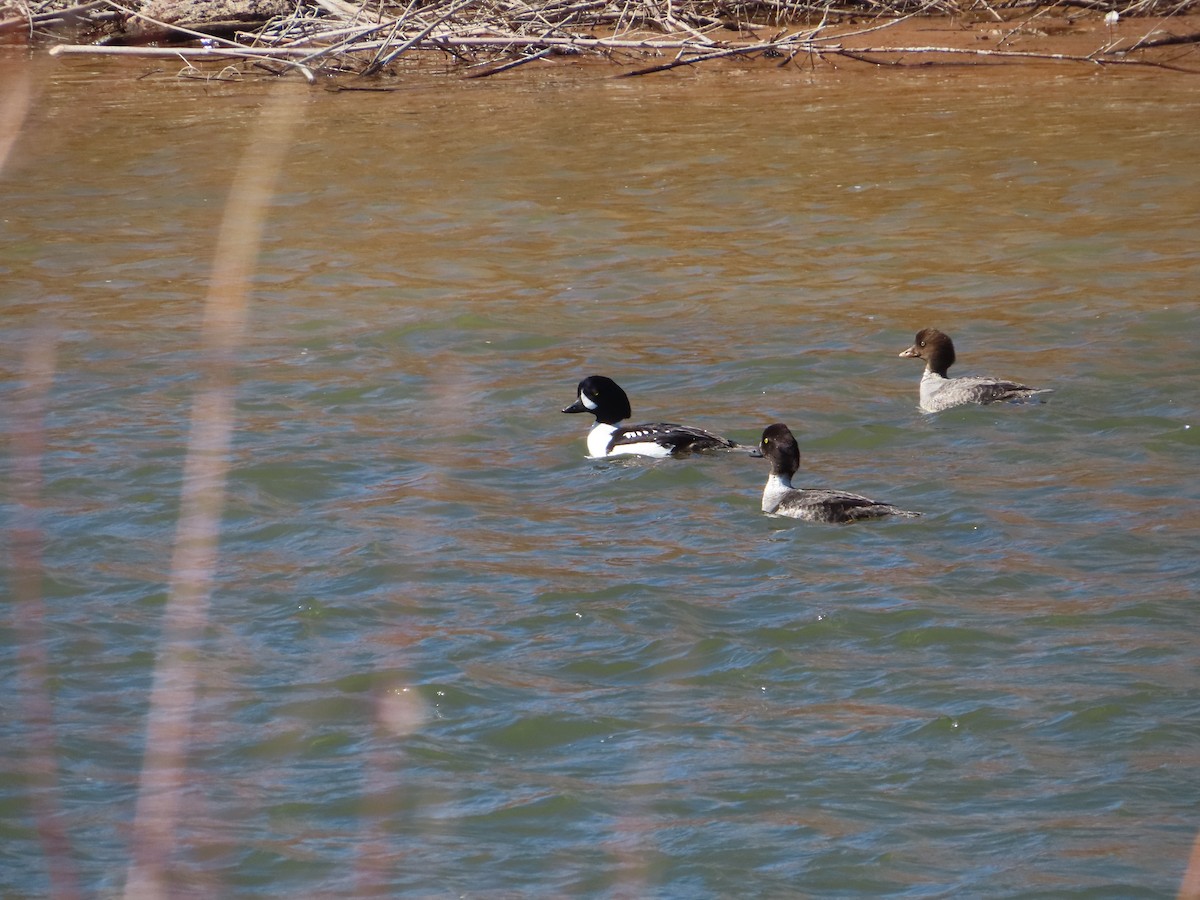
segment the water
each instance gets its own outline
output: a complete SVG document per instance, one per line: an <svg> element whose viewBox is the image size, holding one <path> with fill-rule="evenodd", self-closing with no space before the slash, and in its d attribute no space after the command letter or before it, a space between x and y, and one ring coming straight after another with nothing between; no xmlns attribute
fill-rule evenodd
<svg viewBox="0 0 1200 900"><path fill-rule="evenodd" d="M1200 150L1193 136L1200 89L1182 77L1077 70L949 70L893 75L709 72L634 81L527 71L481 83L417 78L390 95L308 91L267 222L235 384L234 428L213 595L206 611L178 826L170 840L173 890L195 896L1174 896L1200 821L1196 484ZM3 175L0 252L6 454L6 623L3 642L0 894L37 897L74 875L85 895L119 895L130 864L155 668L187 657L163 635L193 404L212 387L201 342L204 302L229 185L269 93L264 86L182 83L141 66L58 60L34 65L34 103ZM678 462L586 461L582 416L561 416L579 378L596 371L624 384L638 418L688 421L751 443L770 421L789 422L801 441L803 483L856 490L926 512L921 520L823 528L760 515L764 462L732 455ZM961 373L993 373L1056 389L1048 403L923 415L916 410L919 365L895 357L926 324L955 336ZM21 381L39 352L54 374L44 411L22 405ZM44 607L18 595L18 566L34 566ZM22 438L43 417L44 450L21 458ZM46 824L61 823L70 850L46 850Z"/></svg>

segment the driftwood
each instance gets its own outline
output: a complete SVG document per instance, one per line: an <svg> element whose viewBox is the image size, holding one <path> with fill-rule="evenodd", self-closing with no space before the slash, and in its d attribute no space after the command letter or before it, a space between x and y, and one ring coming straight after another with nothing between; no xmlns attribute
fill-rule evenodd
<svg viewBox="0 0 1200 900"><path fill-rule="evenodd" d="M885 65L902 66L927 66L933 64L928 61L913 63L897 60L880 62L870 58L874 55L887 56L906 55L962 55L1004 61L1035 60L1059 62L1085 63L1100 66L1142 66L1165 69L1190 74L1200 74L1200 68L1194 69L1177 66L1162 61L1134 59L1123 57L1103 57L1096 55L1079 56L1070 54L959 48L930 46L926 47L887 47L847 49L839 48L840 55Z"/></svg>
<svg viewBox="0 0 1200 900"><path fill-rule="evenodd" d="M596 51L660 51L673 49L693 56L678 56L671 61L621 73L615 77L636 77L724 58L754 55L786 55L789 59L802 52L819 57L841 57L873 64L900 67L927 66L936 64L929 59L911 63L903 57L919 56L928 57L966 56L1002 62L1037 60L1089 64L1100 66L1146 66L1199 75L1200 68L1193 69L1159 61L1128 58L934 46L920 46L848 48L837 43L782 41L713 49L684 42L657 41L536 39L523 38L519 41L528 54L485 71L468 72L465 77L474 78L490 76L548 56L557 50L580 49ZM104 54L161 58L225 60L230 59L276 60L301 72L310 82L315 80L312 70L304 63L314 57L310 51L292 47L243 47L173 48L61 45L50 50L51 55L74 54ZM414 43L407 48L444 51L448 48L487 49L510 47L515 41L510 38L460 36L427 39L428 45L419 47ZM387 42L373 41L355 47L357 51L380 51L390 46ZM874 57L894 57L883 60Z"/></svg>
<svg viewBox="0 0 1200 900"><path fill-rule="evenodd" d="M35 32L41 30L59 31L83 28L94 28L106 22L116 22L121 14L114 10L103 0L88 3L60 8L7 19L0 19L0 35L24 32Z"/></svg>
<svg viewBox="0 0 1200 900"><path fill-rule="evenodd" d="M948 46L862 46L862 38L919 15L944 13L962 0L892 0L905 10L857 27L843 21L834 29L830 5L809 27L794 28L741 18L741 13L752 9L782 18L784 10L799 10L801 0L758 0L737 5L668 0L429 0L426 6L412 0L405 6L359 5L342 0L301 0L291 13L244 30L229 21L219 35L207 25L160 19L112 0L100 0L74 9L122 13L131 22L191 46L127 47L68 44L52 48L51 54L114 53L252 65L274 62L313 81L317 73L371 76L389 71L404 60L438 57L463 63L465 78L489 77L559 55L619 58L631 67L617 77L636 77L728 59L775 59L785 65L802 55L816 59L839 58L895 67L923 65L965 57L984 62L1044 61L1111 66L1147 65L1191 72L1173 63L1130 56L1130 50L1190 42L1186 38L1145 36L1134 45L1110 39L1088 55ZM1023 24L1010 11L1023 0L970 0L979 13L1013 29L1001 39L1002 44ZM226 11L239 0L203 0L210 8ZM253 0L255 10L277 9L280 0ZM845 6L862 1L877 9L883 0L841 0ZM1063 3L1094 5L1102 0L1059 0ZM1047 9L1044 5L1023 20L1027 24ZM1137 0L1140 9L1157 0ZM1172 13L1186 8L1176 0ZM158 0L159 9L172 5Z"/></svg>

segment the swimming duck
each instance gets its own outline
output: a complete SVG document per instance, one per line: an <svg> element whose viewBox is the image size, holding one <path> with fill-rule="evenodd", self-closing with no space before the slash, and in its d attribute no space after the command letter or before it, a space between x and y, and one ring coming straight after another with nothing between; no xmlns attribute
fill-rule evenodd
<svg viewBox="0 0 1200 900"><path fill-rule="evenodd" d="M619 422L631 417L631 408L627 394L616 382L606 376L592 375L579 382L576 401L561 411L565 413L593 413L596 421L588 435L587 446L590 457L601 458L622 455L639 455L655 457L681 456L695 451L742 448L731 440L698 428L668 423L652 423L620 427Z"/></svg>
<svg viewBox="0 0 1200 900"><path fill-rule="evenodd" d="M899 357L923 359L927 364L920 383L920 408L926 412L935 412L970 403L987 404L1003 401L1025 400L1040 394L1052 392L1052 389L1039 389L1008 380L974 376L951 378L946 374L956 358L953 342L949 336L934 328L926 328L916 333L913 345L900 353Z"/></svg>
<svg viewBox="0 0 1200 900"><path fill-rule="evenodd" d="M761 454L771 463L771 471L762 495L762 509L764 513L826 523L845 523L888 516L919 517L920 513L901 509L889 503L873 500L858 494L829 489L797 489L792 486L792 479L799 467L800 453L796 439L786 424L776 423L764 429L759 447Z"/></svg>

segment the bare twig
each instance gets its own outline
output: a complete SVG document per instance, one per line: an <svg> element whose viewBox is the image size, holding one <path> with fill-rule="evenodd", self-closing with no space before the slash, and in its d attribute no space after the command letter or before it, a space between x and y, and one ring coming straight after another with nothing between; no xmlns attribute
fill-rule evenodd
<svg viewBox="0 0 1200 900"><path fill-rule="evenodd" d="M550 47L546 47L532 54L506 63L484 71L472 72L465 77L470 78L480 78L487 77L501 73L523 65L536 60L545 58L552 53L554 48Z"/></svg>
<svg viewBox="0 0 1200 900"><path fill-rule="evenodd" d="M177 25L165 23L128 8L122 6L110 0L106 0L109 5L130 15L167 30L181 33L228 48L231 55L242 55L246 49L239 43ZM289 60L281 60L301 72L309 83L313 83L315 79L314 75L303 63Z"/></svg>
<svg viewBox="0 0 1200 900"><path fill-rule="evenodd" d="M710 7L722 17L707 14L702 4L685 0L450 0L422 5L425 0L401 0L403 7L379 2L371 7L370 23L353 26L343 0L322 0L322 8L339 10L337 16L322 18L308 0L300 0L295 12L235 41L183 27L161 23L119 5L129 0L109 0L113 8L190 37L205 37L209 50L186 48L166 52L195 61L197 54L247 60L257 67L270 59L298 69L311 81L316 67L368 76L377 74L409 52L449 54L466 65L465 78L487 77L557 53L631 57L635 64L654 54L674 57L629 71L627 77L768 51L783 56L782 66L803 52L829 59L839 55L860 60L883 52L891 60L885 65L908 65L896 57L916 53L928 57L955 54L1008 60L1080 60L1067 54L1007 52L1003 47L1013 34L1053 9L1072 6L1090 10L1111 7L1112 0L974 0L973 7L1003 21L998 10L1032 9L1014 22L998 43L987 48L847 48L848 39L889 29L920 16L958 13L960 0L750 0L730 7ZM759 20L796 21L798 16L817 16L817 25L798 30L784 25L766 41L740 23L743 11L752 9ZM1193 43L1194 37L1151 38L1153 28L1129 48L1116 44L1100 47L1091 56L1113 66L1115 54L1158 45ZM876 13L866 24L835 33L832 25L841 14L861 12L865 3ZM147 56L166 55L155 48L94 50L65 45L52 53L105 52ZM1165 0L1138 0L1126 9L1154 9ZM1172 0L1172 14L1200 0ZM1121 64L1152 64L1139 60L1123 59ZM1188 71L1159 61L1158 67ZM716 28L733 33L714 34Z"/></svg>
<svg viewBox="0 0 1200 900"><path fill-rule="evenodd" d="M1140 49L1196 43L1200 43L1200 31L1181 35L1168 35L1158 38L1148 38L1140 39L1128 48L1114 47L1112 52L1130 52Z"/></svg>
<svg viewBox="0 0 1200 900"><path fill-rule="evenodd" d="M26 15L0 21L0 34L10 33L16 31L27 30L31 32L37 27L49 27L66 25L80 20L89 19L92 13L105 6L104 0L95 1L62 9L57 9L35 13L30 10Z"/></svg>
<svg viewBox="0 0 1200 900"><path fill-rule="evenodd" d="M678 58L668 63L643 68L619 74L617 78L634 77L665 71L679 67L691 65L719 58L725 58L770 50L779 48L779 44L773 43L766 43L739 47L728 48L691 57Z"/></svg>
<svg viewBox="0 0 1200 900"><path fill-rule="evenodd" d="M1141 66L1159 68L1190 74L1200 74L1200 70L1190 69L1156 61L1122 58L1104 58L1057 53L1006 51L983 49L928 46L924 47L882 47L854 48L853 53L864 56L870 54L893 56L899 54L964 55L977 57L1016 60L1023 59L1088 63L1100 66ZM849 56L852 52L839 47L826 47L823 52L835 52ZM897 60L885 65L910 65Z"/></svg>
<svg viewBox="0 0 1200 900"><path fill-rule="evenodd" d="M437 26L450 19L461 10L478 1L476 0L461 0L453 4L437 19L415 35L408 39L396 49L381 59L377 59L363 71L362 75L371 75L394 60L431 33Z"/></svg>
<svg viewBox="0 0 1200 900"><path fill-rule="evenodd" d="M1124 52L1131 52L1146 47L1163 46L1168 45L1200 42L1200 31L1180 38L1173 36L1153 40L1149 37L1169 19L1185 8L1184 3L1182 2L1173 9L1159 22Z"/></svg>

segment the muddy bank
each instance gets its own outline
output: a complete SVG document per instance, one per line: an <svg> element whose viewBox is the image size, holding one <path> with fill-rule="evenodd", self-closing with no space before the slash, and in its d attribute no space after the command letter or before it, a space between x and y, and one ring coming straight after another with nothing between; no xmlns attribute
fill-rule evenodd
<svg viewBox="0 0 1200 900"><path fill-rule="evenodd" d="M619 5L602 0L511 5L464 0L391 8L322 0L299 6L279 0L150 0L136 9L99 0L79 6L2 7L0 42L26 42L53 54L105 54L182 57L200 78L292 73L314 81L319 77L385 76L426 64L458 70L464 77L487 77L528 65L578 65L599 62L620 67L619 76L644 76L688 67L730 65L833 67L852 69L979 65L1072 65L1149 68L1200 75L1200 4L1159 10L1144 3L1124 6L1080 0L1049 5L925 4L915 7L903 0L872 16L850 4L842 8L657 2Z"/></svg>

